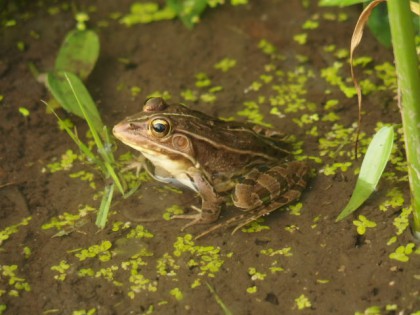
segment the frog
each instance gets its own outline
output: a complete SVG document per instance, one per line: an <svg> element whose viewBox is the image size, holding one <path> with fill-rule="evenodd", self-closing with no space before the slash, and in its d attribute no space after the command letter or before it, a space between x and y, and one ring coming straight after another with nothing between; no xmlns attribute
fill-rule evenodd
<svg viewBox="0 0 420 315"><path fill-rule="evenodd" d="M201 199L201 207L191 206L195 213L174 215L172 219L183 219L190 220L182 229L198 224L210 224L218 220L223 206L230 202L243 212L223 222L214 225L195 238L200 238L218 229L235 225L232 234L242 227L258 219L299 199L307 185L310 171L308 163L291 159L290 144L285 134L276 130L259 125L245 122L223 120L190 108L180 103L169 104L161 97L151 97L145 101L141 112L126 118L113 127L113 135L122 142L140 153L144 159L142 164L151 177L160 182L184 186L197 193Z"/></svg>

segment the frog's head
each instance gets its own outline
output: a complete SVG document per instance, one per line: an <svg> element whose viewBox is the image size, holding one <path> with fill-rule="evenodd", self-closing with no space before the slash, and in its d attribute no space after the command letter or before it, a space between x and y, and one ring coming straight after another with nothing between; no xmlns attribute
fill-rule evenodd
<svg viewBox="0 0 420 315"><path fill-rule="evenodd" d="M185 168L196 164L193 147L190 137L185 133L179 131L184 129L182 125L189 110L185 107L177 104L173 105L168 105L161 97L155 97L147 99L141 112L132 116L128 117L113 127L113 132L114 136L126 144L139 151L154 164L162 166L166 169L175 167L174 162L177 167Z"/></svg>

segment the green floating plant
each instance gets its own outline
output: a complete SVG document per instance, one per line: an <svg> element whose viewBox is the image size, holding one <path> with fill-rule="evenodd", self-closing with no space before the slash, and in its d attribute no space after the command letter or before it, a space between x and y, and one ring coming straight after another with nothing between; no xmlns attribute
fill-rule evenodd
<svg viewBox="0 0 420 315"><path fill-rule="evenodd" d="M306 308L310 308L312 305L309 299L303 294L297 298L295 299L295 303L298 309L298 310L302 310Z"/></svg>
<svg viewBox="0 0 420 315"><path fill-rule="evenodd" d="M96 314L97 310L96 308L92 308L87 310L83 309L79 310L74 310L72 313L72 315L92 315Z"/></svg>
<svg viewBox="0 0 420 315"><path fill-rule="evenodd" d="M184 295L180 289L179 288L175 288L171 290L170 291L170 295L174 296L177 301L179 301L183 300L184 296Z"/></svg>
<svg viewBox="0 0 420 315"><path fill-rule="evenodd" d="M409 255L413 253L415 246L415 244L413 243L408 243L408 244L404 246L404 245L399 246L394 252L389 255L389 258L392 259L397 260L401 262L407 262L409 259Z"/></svg>
<svg viewBox="0 0 420 315"><path fill-rule="evenodd" d="M14 225L9 226L4 229L0 231L0 247L3 243L3 242L10 238L10 236L18 232L20 228L20 227L28 225L30 220L33 218L31 216L23 219L18 223Z"/></svg>
<svg viewBox="0 0 420 315"><path fill-rule="evenodd" d="M236 66L237 62L235 59L229 58L223 58L223 59L218 62L218 63L214 65L214 68L223 71L221 72L226 72L232 68Z"/></svg>
<svg viewBox="0 0 420 315"><path fill-rule="evenodd" d="M67 274L67 270L69 270L71 266L66 260L61 260L59 264L51 266L51 270L58 272L58 274L54 276L54 280L55 279L59 281L64 281L66 278Z"/></svg>
<svg viewBox="0 0 420 315"><path fill-rule="evenodd" d="M112 243L108 240L104 240L98 245L93 245L86 249L82 249L80 252L75 254L75 258L76 257L81 261L83 261L89 258L93 258L97 256L99 260L103 262L108 261L111 259L112 255L110 248L112 247Z"/></svg>
<svg viewBox="0 0 420 315"><path fill-rule="evenodd" d="M17 274L19 270L17 265L0 265L0 275L2 279L5 279L8 284L7 292L9 296L18 297L21 291L25 291L27 292L31 291L31 287L29 283L22 277ZM2 293L7 293L4 291L0 290L0 297Z"/></svg>
<svg viewBox="0 0 420 315"><path fill-rule="evenodd" d="M371 228L376 227L377 224L375 222L368 220L365 216L361 215L359 215L358 220L354 220L353 223L357 228L357 233L360 235L364 235L366 232L367 228Z"/></svg>
<svg viewBox="0 0 420 315"><path fill-rule="evenodd" d="M171 7L167 6L160 8L158 4L154 2L136 2L131 5L129 13L125 15L120 19L120 23L125 25L129 27L138 24L145 24L158 21L175 19L176 13Z"/></svg>

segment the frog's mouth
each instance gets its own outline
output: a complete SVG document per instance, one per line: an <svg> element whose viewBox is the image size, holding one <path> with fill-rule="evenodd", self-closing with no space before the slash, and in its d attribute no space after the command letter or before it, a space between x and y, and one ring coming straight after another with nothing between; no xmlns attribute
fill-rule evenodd
<svg viewBox="0 0 420 315"><path fill-rule="evenodd" d="M113 131L114 136L122 142L143 154L143 155L155 165L165 169L171 172L179 172L188 168L196 164L194 157L174 149L172 149L161 143L151 140L147 137L137 130L134 132L127 123L121 123L114 126Z"/></svg>

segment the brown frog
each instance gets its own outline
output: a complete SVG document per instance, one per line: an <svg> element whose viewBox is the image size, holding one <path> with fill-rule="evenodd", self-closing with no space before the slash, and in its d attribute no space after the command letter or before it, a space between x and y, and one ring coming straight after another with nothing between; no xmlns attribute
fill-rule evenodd
<svg viewBox="0 0 420 315"><path fill-rule="evenodd" d="M146 100L142 112L126 118L113 128L113 134L124 143L139 151L147 159L145 165L152 177L162 182L182 184L197 192L201 198L201 208L192 207L198 213L173 216L177 218L192 220L184 228L195 224L210 223L217 220L227 196L232 196L233 204L244 212L200 234L197 238L221 227L238 224L233 233L241 227L299 198L307 183L309 168L306 163L288 160L290 154L283 136L275 131L251 124L221 120L188 108L180 104L167 104L160 96Z"/></svg>

